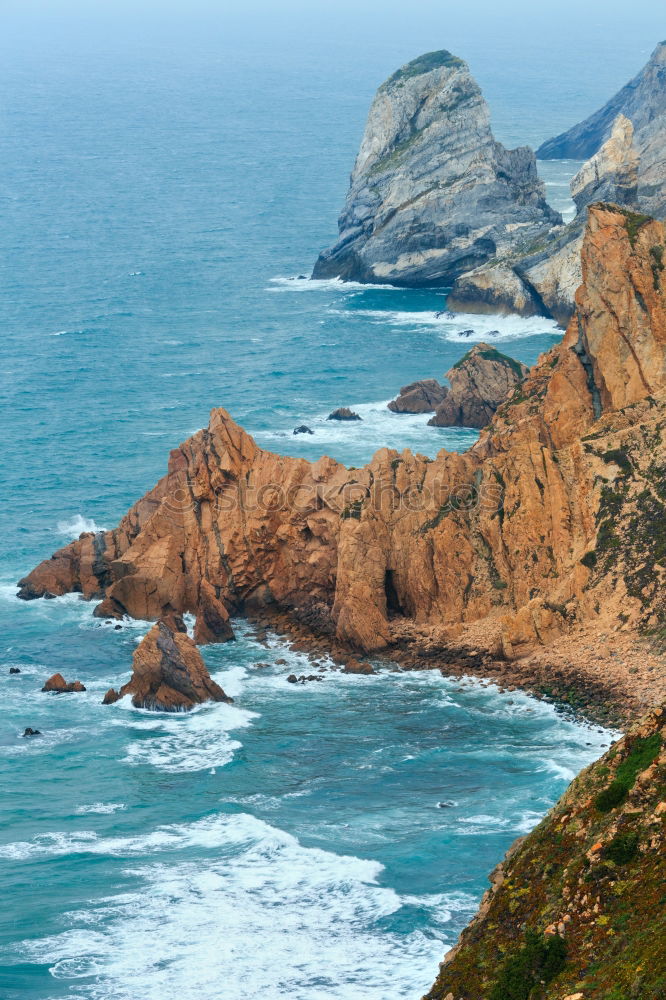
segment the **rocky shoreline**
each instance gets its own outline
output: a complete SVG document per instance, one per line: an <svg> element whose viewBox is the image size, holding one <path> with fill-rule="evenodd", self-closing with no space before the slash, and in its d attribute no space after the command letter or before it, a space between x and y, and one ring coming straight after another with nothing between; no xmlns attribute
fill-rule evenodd
<svg viewBox="0 0 666 1000"><path fill-rule="evenodd" d="M393 621L395 645L384 653L372 655L372 663L379 667L404 671L438 670L444 676L460 679L470 677L495 685L501 690L519 690L573 712L587 721L623 729L637 720L654 704L666 700L666 646L633 632L608 634L591 629L578 631L520 661L509 661L494 654L492 649L484 646L484 637L469 629L456 643L418 634L411 623ZM292 650L309 655L319 667L328 657L339 670L359 655L356 647L336 641L330 632L323 634L317 627L326 616L326 609L308 608L285 612L257 612L247 618L256 627L256 638L263 643L270 632L288 641Z"/></svg>

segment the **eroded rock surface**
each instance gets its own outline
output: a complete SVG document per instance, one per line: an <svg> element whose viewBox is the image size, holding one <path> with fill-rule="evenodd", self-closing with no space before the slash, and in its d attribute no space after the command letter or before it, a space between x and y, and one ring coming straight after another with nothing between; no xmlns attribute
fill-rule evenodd
<svg viewBox="0 0 666 1000"><path fill-rule="evenodd" d="M42 688L42 692L61 693L66 693L85 692L86 688L80 681L66 682L61 673L56 673L47 680Z"/></svg>
<svg viewBox="0 0 666 1000"><path fill-rule="evenodd" d="M581 252L589 205L601 201L637 208L639 198L639 155L634 147L634 127L626 117L619 116L608 139L597 153L585 164L571 181L571 193L577 208L577 216L566 226L553 229L546 239L540 241L526 251L511 254L464 275L457 281L449 297L450 307L470 312L515 313L525 316L542 315L552 317L564 327L573 313L575 294L582 281ZM662 145L662 164L666 159L666 133Z"/></svg>
<svg viewBox="0 0 666 1000"><path fill-rule="evenodd" d="M622 115L629 119L637 131L651 126L654 121L666 114L666 41L657 46L646 66L601 109L566 132L545 142L537 151L537 157L543 159L586 159L594 155L608 139L618 116Z"/></svg>
<svg viewBox="0 0 666 1000"><path fill-rule="evenodd" d="M128 694L132 696L132 703L135 707L158 711L185 711L206 701L223 702L232 701L212 679L195 644L186 633L175 631L164 621L158 621L136 649L133 659L133 672L131 680L116 693L112 689L104 696L103 704L110 704Z"/></svg>
<svg viewBox="0 0 666 1000"><path fill-rule="evenodd" d="M502 404L472 450L464 454L440 452L435 460L382 448L363 469L350 470L327 457L313 463L264 451L221 409L213 410L209 425L172 452L166 477L130 510L114 531L83 535L32 571L21 583L23 597L77 591L90 598L104 596L131 617L157 619L169 613L193 612L207 624L205 609L211 594L230 613L318 608L315 618L337 641L367 652L382 649L418 632L437 643L456 642L462 626L478 623L477 652L486 641L497 654L513 659L565 635L582 622L655 630L666 620L663 554L666 501L658 485L666 460L665 348L664 225L621 209L592 207L583 253L583 284L577 295L576 313L562 342L540 358L513 396Z"/></svg>
<svg viewBox="0 0 666 1000"><path fill-rule="evenodd" d="M341 421L359 421L363 418L358 414L347 407L342 407L333 411L327 418L328 420Z"/></svg>
<svg viewBox="0 0 666 1000"><path fill-rule="evenodd" d="M388 403L388 408L392 411L398 413L414 414L434 412L448 394L448 388L439 384L435 379L425 379L403 386L398 397Z"/></svg>
<svg viewBox="0 0 666 1000"><path fill-rule="evenodd" d="M437 408L435 415L428 423L433 426L441 427L454 426L482 428L488 424L500 405L509 398L528 373L527 366L501 353L487 344L479 343L446 373L451 389Z"/></svg>
<svg viewBox="0 0 666 1000"><path fill-rule="evenodd" d="M488 107L466 63L445 50L426 54L401 68L379 88L371 109L339 225L339 239L333 247L320 255L312 276L318 278L339 276L343 279L408 286L449 286L459 275L522 243L528 245L562 219L547 205L533 152L526 147L509 151L492 136Z"/></svg>

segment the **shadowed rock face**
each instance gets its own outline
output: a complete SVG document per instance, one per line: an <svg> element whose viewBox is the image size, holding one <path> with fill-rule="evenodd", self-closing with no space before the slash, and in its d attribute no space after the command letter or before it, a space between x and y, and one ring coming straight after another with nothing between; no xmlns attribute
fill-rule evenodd
<svg viewBox="0 0 666 1000"><path fill-rule="evenodd" d="M399 396L387 404L390 410L397 413L417 414L422 413L434 412L439 404L445 399L448 393L448 388L439 384L435 379L425 379L402 387Z"/></svg>
<svg viewBox="0 0 666 1000"><path fill-rule="evenodd" d="M426 54L403 67L381 86L373 102L352 177L349 193L339 221L339 238L335 246L321 254L312 273L315 278L339 276L347 280L422 287L450 284L457 276L485 262L518 243L532 242L562 219L546 205L543 186L538 179L534 154L527 147L509 151L493 139L488 107L465 62L445 51Z"/></svg>
<svg viewBox="0 0 666 1000"><path fill-rule="evenodd" d="M445 374L452 388L437 409L435 415L428 423L433 426L440 427L454 426L482 428L488 424L500 405L509 398L528 373L527 367L484 343L479 343Z"/></svg>
<svg viewBox="0 0 666 1000"><path fill-rule="evenodd" d="M77 591L89 598L105 595L124 613L144 619L191 611L211 629L204 603L212 598L228 612L274 608L295 609L315 603L327 612L328 627L339 639L367 652L392 644L404 624L436 636L463 623L488 622L487 635L499 636L499 651L511 659L555 638L573 622L622 615L629 625L658 626L666 612L662 534L654 526L666 523L666 503L654 483L666 461L661 427L666 420L665 376L666 310L661 250L666 244L663 224L610 207L591 208L583 256L584 282L577 295L576 313L562 342L539 360L515 394L502 404L472 450L462 455L441 451L435 460L382 448L363 469L351 470L327 457L313 463L264 451L220 409L212 411L209 425L172 452L167 475L110 532L83 535L37 567L20 584L24 598Z"/></svg>
<svg viewBox="0 0 666 1000"><path fill-rule="evenodd" d="M132 703L135 707L159 711L183 711L207 701L224 702L232 701L210 677L203 660L193 641L184 632L174 631L165 621L159 621L144 638L136 650L133 659L133 672L131 680L121 688L119 693L108 691L103 703L108 704L128 694L132 695Z"/></svg>
<svg viewBox="0 0 666 1000"><path fill-rule="evenodd" d="M527 250L519 248L463 275L457 280L449 299L450 308L472 312L495 312L550 316L564 327L573 313L575 293L582 279L580 255L589 206L597 201L610 202L660 218L666 217L666 42L658 46L644 70L598 112L566 133L544 144L536 154L541 158L589 158L571 182L571 192L577 208L577 216L569 225L552 231L545 240L538 240Z"/></svg>
<svg viewBox="0 0 666 1000"><path fill-rule="evenodd" d="M552 232L549 237L526 253L515 253L461 276L456 282L448 300L451 308L468 312L515 313L527 316L540 314L550 316L563 326L567 324L573 312L575 294L582 280L581 252L589 205L597 201L612 202L635 209L639 195L639 171L640 158L634 147L634 127L626 117L619 116L608 139L601 148L581 169L571 182L571 193L578 210L576 218L568 225ZM662 159L666 154L666 134L661 149Z"/></svg>
<svg viewBox="0 0 666 1000"><path fill-rule="evenodd" d="M650 125L666 112L666 42L662 42L656 48L646 66L601 109L566 132L542 144L536 154L539 159L586 159L594 155L609 138L618 115L623 115L631 121L637 132Z"/></svg>

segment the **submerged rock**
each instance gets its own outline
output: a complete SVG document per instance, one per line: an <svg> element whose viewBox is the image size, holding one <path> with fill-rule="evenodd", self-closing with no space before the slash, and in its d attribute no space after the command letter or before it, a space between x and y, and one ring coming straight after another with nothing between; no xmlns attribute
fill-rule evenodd
<svg viewBox="0 0 666 1000"><path fill-rule="evenodd" d="M435 379L425 379L403 386L398 397L387 404L390 410L397 413L414 414L433 412L444 399L448 393L448 388L439 384Z"/></svg>
<svg viewBox="0 0 666 1000"><path fill-rule="evenodd" d="M528 370L525 365L501 353L487 344L479 343L446 373L451 386L450 392L438 407L434 416L428 423L432 426L440 427L457 426L483 428L489 423L497 409L514 391L517 385L526 377Z"/></svg>
<svg viewBox="0 0 666 1000"><path fill-rule="evenodd" d="M47 680L42 688L42 692L63 693L85 692L86 688L79 680L67 683L61 673L56 673Z"/></svg>
<svg viewBox="0 0 666 1000"><path fill-rule="evenodd" d="M226 702L233 701L210 677L204 662L194 642L186 633L175 631L164 621L158 621L139 644L134 654L132 679L117 693L111 688L104 697L104 704L110 704L127 694L131 694L134 707L160 711L182 711L207 701Z"/></svg>
<svg viewBox="0 0 666 1000"><path fill-rule="evenodd" d="M345 407L335 409L327 418L328 420L343 421L361 421L362 419L358 414Z"/></svg>
<svg viewBox="0 0 666 1000"><path fill-rule="evenodd" d="M41 731L34 729L28 726L24 731L22 735L25 738L33 737L36 736L41 735Z"/></svg>
<svg viewBox="0 0 666 1000"><path fill-rule="evenodd" d="M293 432L294 435L305 434L313 435L314 433L308 426L303 424L295 428Z"/></svg>
<svg viewBox="0 0 666 1000"><path fill-rule="evenodd" d="M20 669L15 667L11 667L9 670L9 674L12 675L20 674L21 670Z"/></svg>
<svg viewBox="0 0 666 1000"><path fill-rule="evenodd" d="M534 153L527 147L509 150L493 139L489 109L465 62L445 50L421 56L394 73L379 89L372 104L345 205L339 221L339 238L335 245L321 254L312 273L314 278L340 277L344 279L409 287L450 285L459 275L494 258L515 245L533 242L562 220L546 203L544 186L538 178Z"/></svg>

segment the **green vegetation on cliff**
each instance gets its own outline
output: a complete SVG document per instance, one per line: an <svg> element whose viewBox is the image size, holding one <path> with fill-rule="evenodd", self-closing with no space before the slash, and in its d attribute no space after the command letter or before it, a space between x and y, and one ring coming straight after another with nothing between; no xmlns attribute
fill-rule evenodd
<svg viewBox="0 0 666 1000"><path fill-rule="evenodd" d="M516 843L492 877L492 887L484 897L479 913L448 957L427 1000L560 1000L574 996L579 1000L664 1000L666 993L666 863L664 856L666 836L666 710L655 710L574 781L559 803L527 838Z"/></svg>
<svg viewBox="0 0 666 1000"><path fill-rule="evenodd" d="M383 85L384 88L406 80L432 71L441 68L456 68L464 65L464 61L446 50L439 50L424 54L397 70Z"/></svg>

